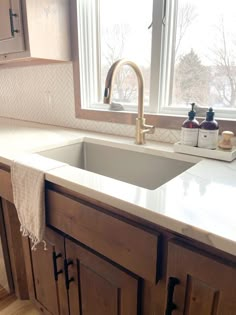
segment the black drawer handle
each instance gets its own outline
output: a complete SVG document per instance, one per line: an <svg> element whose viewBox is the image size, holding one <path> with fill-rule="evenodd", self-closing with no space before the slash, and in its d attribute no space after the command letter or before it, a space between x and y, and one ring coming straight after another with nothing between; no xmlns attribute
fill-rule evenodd
<svg viewBox="0 0 236 315"><path fill-rule="evenodd" d="M177 308L176 304L173 303L173 298L174 290L175 286L179 284L180 282L177 278L173 277L169 277L168 285L167 302L166 308L165 315L171 315L173 310L175 310Z"/></svg>
<svg viewBox="0 0 236 315"><path fill-rule="evenodd" d="M73 265L73 261L69 259L70 260L65 259L64 262L65 278L65 285L67 290L69 290L70 284L73 280L74 282L74 278L72 277L73 278L69 278L69 272L68 267L71 265Z"/></svg>
<svg viewBox="0 0 236 315"><path fill-rule="evenodd" d="M57 267L57 259L62 257L62 254L61 253L57 254L55 253L57 252L53 251L53 261L54 273L54 277L55 281L58 281L58 275L63 273L63 271L61 268L58 272Z"/></svg>

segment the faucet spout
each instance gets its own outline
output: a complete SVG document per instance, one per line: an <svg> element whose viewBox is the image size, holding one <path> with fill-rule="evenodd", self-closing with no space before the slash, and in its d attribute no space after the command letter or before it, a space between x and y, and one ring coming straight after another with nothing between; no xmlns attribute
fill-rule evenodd
<svg viewBox="0 0 236 315"><path fill-rule="evenodd" d="M143 97L144 89L144 82L141 70L140 69L137 65L137 64L129 60L124 59L120 59L114 63L113 64L109 70L106 79L105 84L104 99L104 103L107 104L111 104L111 100L113 88L114 79L117 73L118 69L122 66L127 65L131 67L134 71L137 77L138 85L138 116L136 119L136 139L135 143L138 144L144 144L145 142L145 134L148 133L154 133L155 126L147 125L145 124L144 111Z"/></svg>

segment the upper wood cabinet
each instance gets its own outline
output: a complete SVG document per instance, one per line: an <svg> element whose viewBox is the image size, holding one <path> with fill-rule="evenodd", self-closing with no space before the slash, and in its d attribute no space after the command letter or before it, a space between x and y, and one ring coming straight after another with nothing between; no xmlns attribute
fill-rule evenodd
<svg viewBox="0 0 236 315"><path fill-rule="evenodd" d="M167 277L168 287L166 315L183 315L181 314L190 315L210 315L214 314L227 315L236 315L236 302L235 298L236 286L236 268L226 264L215 257L204 254L198 250L186 247L173 242L170 242L168 246L168 265Z"/></svg>
<svg viewBox="0 0 236 315"><path fill-rule="evenodd" d="M0 3L0 54L12 53L17 52L24 51L25 47L23 33L21 10L20 1L12 0L2 0Z"/></svg>
<svg viewBox="0 0 236 315"><path fill-rule="evenodd" d="M34 0L0 0L0 64L5 64L10 62L29 61L33 62L66 61L71 60L70 35L70 23L69 0L46 0L42 1Z"/></svg>

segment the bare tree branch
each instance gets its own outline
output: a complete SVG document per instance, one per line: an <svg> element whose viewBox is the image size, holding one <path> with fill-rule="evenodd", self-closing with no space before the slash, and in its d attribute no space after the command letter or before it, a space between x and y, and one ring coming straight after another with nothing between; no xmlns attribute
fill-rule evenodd
<svg viewBox="0 0 236 315"><path fill-rule="evenodd" d="M222 103L230 107L236 107L236 72L234 58L232 49L229 49L230 42L227 38L224 25L224 20L222 18L217 28L219 36L219 40L216 45L212 51L214 56L214 61L217 70L215 80L215 87ZM232 41L232 45L236 47L236 41ZM228 82L228 85L225 83Z"/></svg>
<svg viewBox="0 0 236 315"><path fill-rule="evenodd" d="M176 60L178 56L179 47L188 29L194 20L197 16L196 12L195 11L195 7L190 3L186 3L178 8L177 27L176 39L175 52Z"/></svg>

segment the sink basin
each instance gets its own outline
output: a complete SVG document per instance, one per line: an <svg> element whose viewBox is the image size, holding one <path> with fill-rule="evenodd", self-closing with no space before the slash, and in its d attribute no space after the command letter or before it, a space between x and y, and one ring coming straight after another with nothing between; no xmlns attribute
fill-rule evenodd
<svg viewBox="0 0 236 315"><path fill-rule="evenodd" d="M194 164L187 162L146 153L135 151L125 148L114 147L108 144L94 143L98 140L93 140L94 142L87 140L83 141L78 143L40 152L39 154L46 157L66 163L72 166L115 179L141 187L148 189L153 190L165 183L186 170Z"/></svg>

